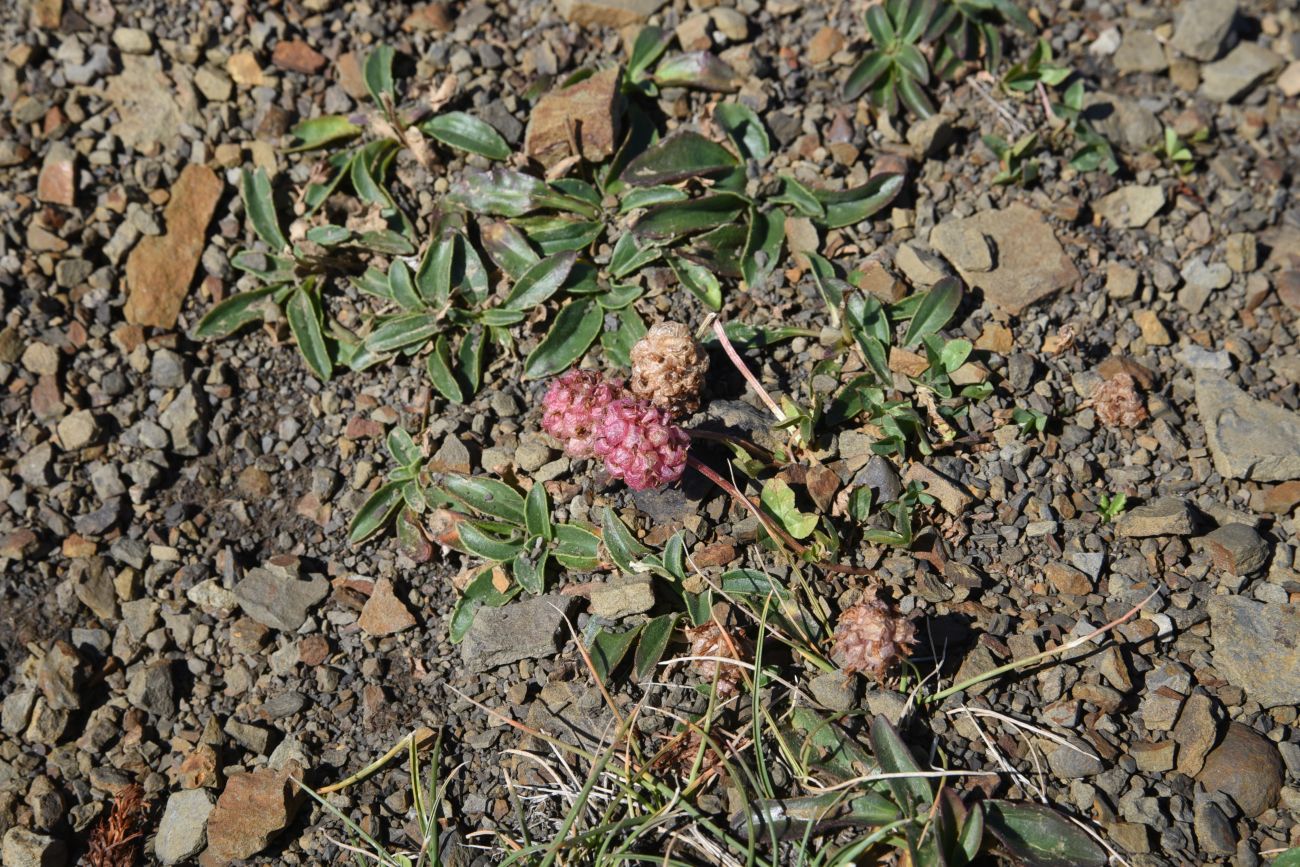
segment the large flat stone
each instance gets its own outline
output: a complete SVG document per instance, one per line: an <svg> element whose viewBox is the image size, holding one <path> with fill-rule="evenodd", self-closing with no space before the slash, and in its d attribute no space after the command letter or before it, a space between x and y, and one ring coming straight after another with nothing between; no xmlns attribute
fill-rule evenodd
<svg viewBox="0 0 1300 867"><path fill-rule="evenodd" d="M606 26L619 28L644 22L664 4L665 0L556 0L556 8L565 19L572 23L587 26Z"/></svg>
<svg viewBox="0 0 1300 867"><path fill-rule="evenodd" d="M968 266L985 264L970 255L966 246L948 245L941 249L966 283L983 291L986 301L1015 316L1033 304L1075 284L1081 275L1057 239L1053 231L1038 211L1018 202L1000 211L988 211L968 218L944 222L942 230L931 236L931 242L953 239L983 237L992 243L992 269L972 270Z"/></svg>
<svg viewBox="0 0 1300 867"><path fill-rule="evenodd" d="M614 66L576 84L555 90L543 96L532 110L525 137L525 153L549 169L569 157L576 156L591 162L599 162L612 155L619 141L620 95L621 67Z"/></svg>
<svg viewBox="0 0 1300 867"><path fill-rule="evenodd" d="M1300 415L1268 402L1256 399L1227 381L1221 374L1198 370L1195 383L1195 402L1217 470L1225 477L1258 481L1282 481L1300 478Z"/></svg>
<svg viewBox="0 0 1300 867"><path fill-rule="evenodd" d="M1244 689L1248 697L1267 708L1300 704L1300 632L1296 629L1300 621L1300 606L1263 603L1239 596L1215 596L1208 601L1214 666L1233 685Z"/></svg>
<svg viewBox="0 0 1300 867"><path fill-rule="evenodd" d="M496 667L528 658L540 658L554 654L562 644L565 626L564 619L576 601L574 597L551 594L495 608L480 609L462 645L462 657L466 666L473 670Z"/></svg>

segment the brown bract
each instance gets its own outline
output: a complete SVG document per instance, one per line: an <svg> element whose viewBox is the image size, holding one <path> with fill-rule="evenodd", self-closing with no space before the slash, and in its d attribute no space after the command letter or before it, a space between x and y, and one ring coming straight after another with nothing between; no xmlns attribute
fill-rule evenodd
<svg viewBox="0 0 1300 867"><path fill-rule="evenodd" d="M709 367L709 357L695 341L689 329L681 323L668 322L654 325L643 339L636 343L630 353L632 368L630 387L634 394L650 401L676 418L686 417L698 409L704 377Z"/></svg>
<svg viewBox="0 0 1300 867"><path fill-rule="evenodd" d="M1104 425L1133 428L1145 421L1148 415L1143 399L1137 394L1133 377L1126 373L1119 373L1102 383L1093 396L1094 407L1098 418Z"/></svg>

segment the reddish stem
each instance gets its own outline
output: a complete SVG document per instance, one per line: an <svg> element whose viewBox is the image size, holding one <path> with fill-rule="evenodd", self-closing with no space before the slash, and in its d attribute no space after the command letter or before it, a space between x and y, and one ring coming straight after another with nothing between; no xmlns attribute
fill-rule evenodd
<svg viewBox="0 0 1300 867"><path fill-rule="evenodd" d="M715 471L692 456L687 455L687 463L716 484L752 513L770 534L781 539L786 545L801 556L807 553L808 549L792 537L778 524L763 512L753 501ZM872 570L862 567L857 567L818 560L813 563L825 570L854 575L872 575Z"/></svg>
<svg viewBox="0 0 1300 867"><path fill-rule="evenodd" d="M778 422L785 421L785 416L774 400L744 363L727 336L720 320L714 320L712 328L721 345L731 361L775 416Z"/></svg>

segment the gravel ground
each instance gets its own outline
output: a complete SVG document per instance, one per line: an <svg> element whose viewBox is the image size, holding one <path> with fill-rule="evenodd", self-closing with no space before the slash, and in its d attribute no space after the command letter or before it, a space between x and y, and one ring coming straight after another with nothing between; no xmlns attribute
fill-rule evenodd
<svg viewBox="0 0 1300 867"><path fill-rule="evenodd" d="M315 864L335 861L339 825L318 809L293 810L284 786L296 767L320 785L352 773L420 725L444 730L452 838L489 849L458 848L450 863L497 863L489 829L518 829L501 755L522 740L477 702L520 720L599 718L601 705L553 601L587 629L589 601L571 593L526 600L483 616L466 643L451 643L448 616L474 565L454 551L415 558L392 538L349 547L347 523L390 468L383 437L396 426L420 430L433 468L543 482L567 520L593 520L609 504L654 548L679 528L706 573L747 564L789 574L756 540L756 522L695 473L664 492L635 495L564 456L539 430L542 382L521 380L522 357L543 338L544 320L517 325L518 352L495 356L472 403L450 404L431 389L423 364L396 363L319 382L304 366L281 320L216 343L191 336L211 303L247 286L229 257L253 241L238 193L240 167L263 166L288 198L310 178L314 156L283 153L296 121L362 105L358 60L382 42L399 50L403 79L425 91L455 75L453 106L488 120L512 146L523 145L529 87L625 54L641 20L674 29L683 48L710 47L740 74L738 98L765 119L776 153L767 169L835 185L861 182L874 167L907 167L905 193L874 221L823 233L820 250L874 292L927 287L952 272L971 289L947 333L975 344L974 374L996 388L959 421L956 440L926 457L873 459L870 429L833 430L818 457L844 482L863 474L882 491L918 479L936 496L914 547L938 557L864 545L845 551L914 622L944 681L957 681L1093 630L1156 593L1140 614L1070 659L980 685L913 719L908 738L959 769L1017 769L992 785L999 794L1043 799L1088 821L1129 864L1259 864L1300 841L1300 668L1296 512L1300 499L1300 217L1294 193L1300 140L1300 19L1286 2L1036 0L1032 12L1060 62L1088 81L1092 117L1121 154L1122 171L1076 173L1059 154L1043 154L1035 186L996 186L997 160L979 138L1043 125L1041 106L1000 96L974 76L938 90L944 124L893 125L840 98L842 81L866 42L861 3L599 1L417 4L332 0L250 4L20 0L0 13L0 280L6 316L0 336L0 694L0 832L3 864L75 864L114 795L136 782L148 801L142 864L199 863ZM830 323L809 272L792 265L753 293L728 288L724 319L821 329ZM412 822L405 773L392 769L333 798L370 831L400 841ZM802 393L828 344L805 336L745 355L772 392ZM759 401L716 351L703 420L766 437ZM404 159L397 168L423 232L436 197L473 156L430 169ZM643 316L702 323L707 310L671 281L654 281L637 305ZM698 121L716 95L668 88L656 100L666 127ZM1164 129L1209 133L1186 174L1157 155ZM881 714L898 695L875 687L835 697L813 681L817 701ZM861 581L832 574L816 587L837 608L856 600ZM1024 436L1012 419L1016 408L1046 414L1046 431ZM1124 493L1130 505L1114 522L1100 519L1100 498ZM563 805L536 802L528 821L543 829ZM623 680L615 692L635 702L650 685ZM644 622L646 606L612 620Z"/></svg>

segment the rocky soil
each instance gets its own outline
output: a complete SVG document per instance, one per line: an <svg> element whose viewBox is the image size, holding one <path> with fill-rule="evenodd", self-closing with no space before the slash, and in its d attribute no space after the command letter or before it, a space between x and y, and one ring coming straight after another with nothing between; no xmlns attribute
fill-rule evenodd
<svg viewBox="0 0 1300 867"><path fill-rule="evenodd" d="M867 290L889 298L955 273L971 291L949 331L975 344L975 373L995 386L951 442L927 457L881 459L864 429L832 430L821 456L841 483L860 478L885 495L916 479L936 497L916 546L940 557L864 545L848 553L917 624L925 657L952 683L1090 631L1156 593L1137 617L1070 659L975 687L930 714L918 736L958 768L1007 771L996 790L1045 800L1086 820L1127 864L1260 864L1300 842L1300 563L1300 204L1300 18L1287 2L1036 0L1031 11L1060 62L1086 78L1097 127L1120 151L1122 171L1076 173L1059 154L1044 153L1036 186L994 186L998 165L979 135L1011 137L1043 117L1034 101L1013 102L973 76L940 92L941 122L891 123L839 98L844 77L866 43L862 4L748 0L455 0L432 4L354 0L204 3L20 0L0 10L0 282L6 319L0 325L0 863L75 864L116 793L138 783L147 801L141 864L314 864L334 862L341 826L301 797L290 776L323 785L354 772L420 725L445 731L444 768L462 766L448 791L450 864L497 863L491 828L518 829L501 756L522 738L475 702L531 724L587 725L602 707L563 619L636 623L657 605L654 590L632 581L584 596L557 590L481 613L463 643L450 642L448 617L474 563L453 551L418 564L391 538L351 548L346 526L389 468L383 437L397 425L422 432L433 469L544 482L570 521L612 504L653 548L683 528L695 563L709 575L742 564L789 574L756 540L756 522L698 475L651 494L604 483L539 432L541 382L520 380L521 358L544 334L543 322L519 325L520 352L496 358L475 401L452 405L432 391L423 364L384 366L319 382L305 368L282 321L216 343L194 340L193 327L212 303L245 286L229 257L253 240L237 190L240 167L263 166L289 196L310 178L314 157L283 153L293 123L364 101L358 60L383 41L404 55L403 75L427 89L455 75L455 106L483 118L520 149L530 117L529 86L622 57L644 21L675 29L682 48L712 48L742 76L737 98L764 118L781 168L833 183L864 179L874 166L906 167L908 189L880 219L812 239ZM790 262L761 293L728 289L724 318L821 329L830 324L809 272ZM412 824L408 778L397 766L333 798L369 831L400 843ZM772 392L799 393L826 347L807 337L745 353ZM764 434L760 403L716 351L704 418ZM833 709L898 715L899 693L791 669L811 701ZM637 301L643 315L703 322L705 308L673 284ZM657 98L669 126L697 121L712 96L667 88ZM1165 130L1209 133L1186 174L1157 153ZM817 585L835 606L857 599L857 579L838 575ZM1046 414L1047 430L1026 435L1012 419L1017 408ZM426 183L419 206L447 189L447 177L398 166ZM1100 497L1124 493L1130 506L1112 522L1100 518ZM1133 383L1138 406L1115 410L1115 381ZM532 819L542 828L562 805L536 802ZM652 685L622 680L617 694L635 701Z"/></svg>

